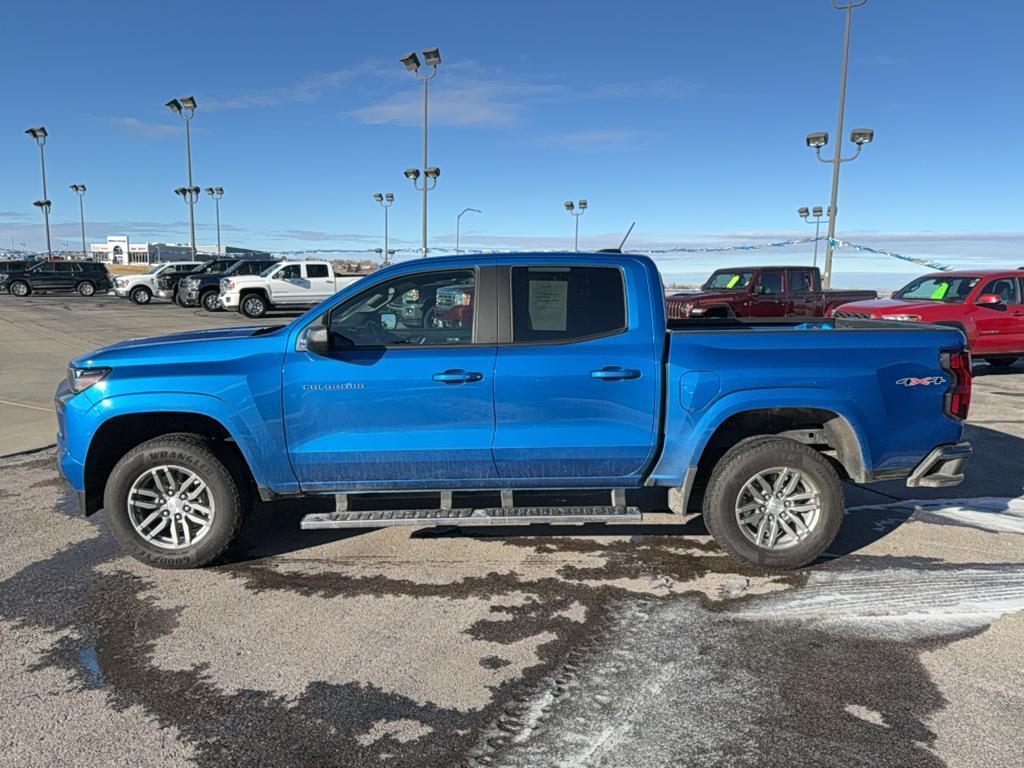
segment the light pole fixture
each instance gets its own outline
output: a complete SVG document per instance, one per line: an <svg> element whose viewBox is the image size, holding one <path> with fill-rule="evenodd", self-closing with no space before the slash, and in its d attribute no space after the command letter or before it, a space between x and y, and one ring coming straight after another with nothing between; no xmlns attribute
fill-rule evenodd
<svg viewBox="0 0 1024 768"><path fill-rule="evenodd" d="M416 52L410 52L399 58L400 62L423 83L423 124L422 171L424 176L422 186L418 184L419 172L414 176L409 174L411 169L406 169L405 174L413 183L415 189L422 192L422 229L421 242L422 254L425 258L428 254L427 239L427 192L435 187L440 171L437 167L428 166L428 105L429 81L435 77L441 61L439 49L435 47L422 50L424 65L430 68L430 72L421 72L421 62ZM433 183L427 183L432 179Z"/></svg>
<svg viewBox="0 0 1024 768"><path fill-rule="evenodd" d="M46 186L45 157L44 148L48 134L45 126L37 126L24 131L37 142L40 150L42 189L43 194L42 199L34 201L33 205L40 208L44 216L46 246L48 256L52 256L49 217L52 202L48 199Z"/></svg>
<svg viewBox="0 0 1024 768"><path fill-rule="evenodd" d="M388 266L391 252L389 249L388 228L388 210L394 202L395 196L390 192L382 194L378 192L373 195L374 200L384 209L384 249L376 249L383 254L383 266Z"/></svg>
<svg viewBox="0 0 1024 768"><path fill-rule="evenodd" d="M84 218L84 196L87 190L85 184L73 184L68 187L78 195L80 204L80 222L81 226L82 256L84 260L87 257L86 248L86 240Z"/></svg>
<svg viewBox="0 0 1024 768"><path fill-rule="evenodd" d="M579 221L579 217L583 215L588 206L588 200L582 198L576 205L570 199L564 203L565 210L571 214L575 220L574 251L578 251Z"/></svg>
<svg viewBox="0 0 1024 768"><path fill-rule="evenodd" d="M823 218L823 208L820 206L816 206L810 209L806 207L798 208L797 213L806 223L815 223L815 233L813 266L817 267L818 244L820 233L820 224ZM815 217L812 222L811 216Z"/></svg>
<svg viewBox="0 0 1024 768"><path fill-rule="evenodd" d="M465 208L457 215L456 238L456 242L455 246L456 254L460 253L460 231L461 217L468 212L478 213L482 213L481 210L473 208Z"/></svg>
<svg viewBox="0 0 1024 768"><path fill-rule="evenodd" d="M197 261L197 252L195 244L194 225L194 220L192 216L193 207L200 195L201 189L197 186L191 186L187 187L178 187L174 189L174 193L181 197L185 203L189 206L191 230L191 248L193 261Z"/></svg>
<svg viewBox="0 0 1024 768"><path fill-rule="evenodd" d="M841 155L841 146L836 145L831 160L821 157L821 149L828 143L828 134L824 132L817 132L806 135L807 146L814 149L819 161L832 164L833 168L828 230L825 258L822 280L824 288L830 287L832 268L833 246L835 232L840 164L857 158L863 146L873 140L874 133L872 129L855 129L851 132L850 139L856 146L856 152L851 156L844 159ZM853 13L854 8L863 6L868 0L849 0L842 2L831 0L832 8L846 12L844 41L842 53L841 70L836 132L837 140L841 142L843 131L849 48Z"/></svg>
<svg viewBox="0 0 1024 768"><path fill-rule="evenodd" d="M166 106L183 119L185 126L187 171L188 187L178 189L186 189L190 191L199 187L193 187L192 174L190 138L190 122L197 106L195 98L191 96L186 96L179 99L173 99L167 102ZM194 205L198 197L198 192L185 198L189 206L190 230L190 243L193 261L197 258L195 235Z"/></svg>
<svg viewBox="0 0 1024 768"><path fill-rule="evenodd" d="M219 215L219 201L224 195L223 187L217 186L215 187L206 187L205 192L215 200L215 206L217 241L217 250L218 254L222 254L221 245L221 235Z"/></svg>

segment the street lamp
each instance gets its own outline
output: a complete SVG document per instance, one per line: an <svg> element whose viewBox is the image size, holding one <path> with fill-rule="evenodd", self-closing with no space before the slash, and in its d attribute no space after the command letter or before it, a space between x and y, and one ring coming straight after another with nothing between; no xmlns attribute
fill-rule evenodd
<svg viewBox="0 0 1024 768"><path fill-rule="evenodd" d="M465 208L457 215L456 238L456 242L455 246L456 254L458 254L460 250L460 230L461 218L466 212L482 213L481 210L473 208Z"/></svg>
<svg viewBox="0 0 1024 768"><path fill-rule="evenodd" d="M383 266L388 266L390 253L388 239L388 211L395 199L393 193L386 193L382 194L378 192L373 195L374 200L384 209L384 247L382 251L383 255Z"/></svg>
<svg viewBox="0 0 1024 768"><path fill-rule="evenodd" d="M178 187L174 189L174 193L180 196L189 207L190 212L191 234L191 239L192 260L197 261L197 255L194 236L194 221L191 216L194 204L199 197L201 191L198 186L190 186L188 187Z"/></svg>
<svg viewBox="0 0 1024 768"><path fill-rule="evenodd" d="M575 227L574 250L578 252L579 218L584 213L588 206L588 202L585 198L578 201L578 206L569 200L564 203L565 210L571 214L575 219Z"/></svg>
<svg viewBox="0 0 1024 768"><path fill-rule="evenodd" d="M219 186L215 187L206 187L205 192L213 198L215 202L217 241L217 250L218 254L222 254L221 245L221 236L219 214L219 200L223 197L224 191L222 187Z"/></svg>
<svg viewBox="0 0 1024 768"><path fill-rule="evenodd" d="M87 190L85 184L72 184L69 188L79 196L80 206L81 240L82 238L82 256L84 260L87 257L86 250L86 240L84 218L84 196Z"/></svg>
<svg viewBox="0 0 1024 768"><path fill-rule="evenodd" d="M45 126L39 126L25 130L25 132L36 141L40 149L42 184L43 195L41 200L34 201L33 205L40 208L44 216L45 232L47 252L48 256L52 256L49 221L49 214L51 207L51 201L47 198L44 148L48 134Z"/></svg>
<svg viewBox="0 0 1024 768"><path fill-rule="evenodd" d="M807 146L813 148L819 161L832 164L833 170L828 232L824 267L822 280L824 288L830 287L832 268L833 246L835 231L840 165L859 156L862 147L873 140L874 133L872 129L854 129L851 133L850 138L857 148L851 157L845 158L841 157L841 146L836 146L832 159L826 159L821 156L821 148L828 143L828 134L824 132L809 133L806 138ZM836 134L840 142L843 134L843 130L849 47L853 9L864 5L868 0L848 0L843 3L831 0L833 9L846 11L845 30L842 58Z"/></svg>
<svg viewBox="0 0 1024 768"><path fill-rule="evenodd" d="M186 190L199 189L193 186L192 175L190 140L190 122L197 106L195 98L191 96L186 96L179 99L173 99L167 102L166 106L183 119L185 127L188 186ZM184 198L189 206L190 228L190 242L193 261L197 258L195 234L194 211L194 205L198 197L198 191L194 194Z"/></svg>
<svg viewBox="0 0 1024 768"><path fill-rule="evenodd" d="M428 166L428 105L429 81L435 77L441 61L439 49L435 47L423 50L424 64L430 68L430 73L420 73L421 62L416 52L410 52L399 58L407 71L413 72L417 79L423 81L423 158L422 162L423 180L422 187L418 183L419 173L410 176L410 169L405 170L405 175L413 182L415 190L422 191L422 229L421 244L423 257L427 257L427 192L436 186L436 181L441 172L438 168ZM433 179L433 184L428 184L428 179Z"/></svg>
<svg viewBox="0 0 1024 768"><path fill-rule="evenodd" d="M823 208L820 206L816 206L811 209L804 207L798 208L797 213L807 224L814 223L816 228L815 232L814 249L813 266L817 266L818 244L820 233L820 224L823 218ZM815 216L814 221L811 221L810 216Z"/></svg>

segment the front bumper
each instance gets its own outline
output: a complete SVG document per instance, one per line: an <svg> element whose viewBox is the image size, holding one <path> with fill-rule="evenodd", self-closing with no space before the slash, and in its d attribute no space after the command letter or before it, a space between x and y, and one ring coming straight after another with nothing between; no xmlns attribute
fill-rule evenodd
<svg viewBox="0 0 1024 768"><path fill-rule="evenodd" d="M172 288L173 289L157 289L155 293L156 297L167 300L173 300L175 296L176 291Z"/></svg>
<svg viewBox="0 0 1024 768"><path fill-rule="evenodd" d="M964 467L973 450L970 442L964 441L958 443L939 446L934 449L920 462L907 479L906 483L907 487L945 487L958 485L964 481Z"/></svg>
<svg viewBox="0 0 1024 768"><path fill-rule="evenodd" d="M240 294L228 293L222 293L220 295L220 303L223 308L233 310L238 310L240 297Z"/></svg>

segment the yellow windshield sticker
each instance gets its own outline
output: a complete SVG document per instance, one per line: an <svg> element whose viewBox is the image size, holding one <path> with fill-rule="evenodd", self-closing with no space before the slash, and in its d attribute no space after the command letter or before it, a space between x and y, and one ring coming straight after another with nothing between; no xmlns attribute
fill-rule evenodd
<svg viewBox="0 0 1024 768"><path fill-rule="evenodd" d="M943 282L933 291L930 298L933 300L940 300L944 298L949 288L949 283Z"/></svg>
<svg viewBox="0 0 1024 768"><path fill-rule="evenodd" d="M741 275L733 275L729 281L726 286L728 288L732 288L736 286L740 279Z"/></svg>

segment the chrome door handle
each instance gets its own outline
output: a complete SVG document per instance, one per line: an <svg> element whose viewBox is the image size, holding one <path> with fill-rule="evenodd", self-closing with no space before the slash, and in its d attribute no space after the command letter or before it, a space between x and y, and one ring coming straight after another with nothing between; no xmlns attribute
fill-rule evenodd
<svg viewBox="0 0 1024 768"><path fill-rule="evenodd" d="M467 371L460 369L450 369L443 372L435 373L432 377L434 381L449 384L466 383L479 381L483 379L483 374L479 372Z"/></svg>
<svg viewBox="0 0 1024 768"><path fill-rule="evenodd" d="M635 369L625 369L615 366L607 366L604 368L592 371L589 375L593 378L610 381L627 380L640 378L641 372Z"/></svg>

